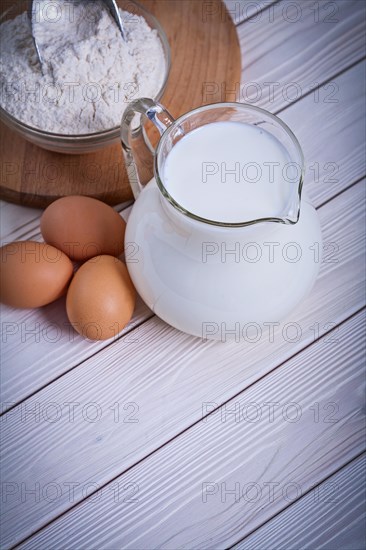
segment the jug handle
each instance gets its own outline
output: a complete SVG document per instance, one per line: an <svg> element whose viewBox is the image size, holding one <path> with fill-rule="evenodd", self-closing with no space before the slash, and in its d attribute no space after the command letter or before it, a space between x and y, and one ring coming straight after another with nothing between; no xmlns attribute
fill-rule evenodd
<svg viewBox="0 0 366 550"><path fill-rule="evenodd" d="M151 121L162 135L171 124L175 121L171 114L160 104L149 98L141 98L131 102L124 112L121 124L121 139L126 168L129 181L135 200L143 188L150 181L153 176L154 158L155 151L145 131L144 124L147 119ZM140 115L137 125L136 123L136 115Z"/></svg>

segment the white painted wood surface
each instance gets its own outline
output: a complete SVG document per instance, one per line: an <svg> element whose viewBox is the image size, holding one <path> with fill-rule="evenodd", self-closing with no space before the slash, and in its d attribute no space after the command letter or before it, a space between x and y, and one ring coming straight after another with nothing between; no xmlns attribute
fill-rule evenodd
<svg viewBox="0 0 366 550"><path fill-rule="evenodd" d="M236 550L248 550L270 548L295 548L299 550L306 550L310 548L315 548L323 550L357 550L365 548L366 544L365 514L366 466L366 458L363 454L301 498L293 505L289 507L262 527L233 547Z"/></svg>
<svg viewBox="0 0 366 550"><path fill-rule="evenodd" d="M337 88L333 81L334 76L362 59L365 54L364 2L357 0L345 0L312 2L312 0L286 0L275 4L260 16L243 23L237 28L243 53L243 65L242 82L240 88L240 100L262 106L275 113L284 108L294 101L309 93L321 101L331 101L337 99ZM310 91L321 85L316 93ZM234 100L230 94L225 100Z"/></svg>
<svg viewBox="0 0 366 550"><path fill-rule="evenodd" d="M364 349L360 347L349 350L353 340L363 338L364 312L341 325L337 334L338 343L318 341L220 408L116 480L94 497L96 502L85 501L22 547L27 549L71 547L86 550L91 539L97 549L126 548L191 548L210 549L214 540L214 548L227 548L267 520L340 466L359 454L364 444L363 392L365 388L363 368ZM113 487L132 487L133 483L136 502L122 502L132 491L124 491L120 502L114 502ZM272 403L272 409L264 403Z"/></svg>
<svg viewBox="0 0 366 550"><path fill-rule="evenodd" d="M243 82L256 81L260 86L274 78L284 86L296 81L302 90L297 102L285 101L280 87L272 102L263 97L255 103L280 114L301 140L307 161L306 191L319 209L325 240L339 244L338 263L322 265L320 277L311 295L290 318L302 328L299 342L286 342L278 329L273 344L263 338L255 345L205 343L178 332L159 320L140 302L126 334L117 341L92 345L66 330L54 336L66 318L59 302L37 312L21 312L2 307L1 399L3 410L13 406L1 419L3 442L1 477L3 490L15 493L3 495L2 548L9 548L29 537L24 546L37 549L86 548L222 548L248 537L254 550L271 548L272 522L283 516L282 533L293 515L315 525L306 496L289 503L283 496L262 509L259 501L248 509L237 503L198 499L200 481L232 482L246 463L244 479L293 480L305 489L318 484L365 449L360 427L363 421L360 371L362 347L361 308L365 305L364 278L364 156L364 66L362 59L364 3L347 0L319 3L319 23L315 23L310 1L252 2L240 0L230 7L236 21L243 54ZM220 409L227 401L245 403L254 399L298 401L304 410L316 401L323 405L337 398L341 421L335 424L311 421L305 413L298 423L256 424L221 422ZM19 238L40 238L38 227L40 211L0 204L2 243ZM341 515L326 509L316 526L333 524L331 544L342 548L343 541L359 541L360 514L344 501ZM301 7L301 19L291 24L282 14L290 3ZM309 540L299 531L280 548L291 550ZM313 340L326 334L342 336L340 342L329 345ZM352 475L348 492L361 502L357 478ZM202 421L202 403L215 403L207 422ZM323 21L331 13L328 4L337 4L337 23ZM124 502L137 488L127 483L138 483L138 503ZM86 495L102 486L102 500ZM113 496L113 479L119 483L120 497ZM40 501L26 491L39 487ZM344 533L345 516L350 526L348 540ZM318 91L308 93L315 81L319 83ZM69 404L75 401L73 422ZM41 416L32 418L32 406ZM94 412L103 416L93 423ZM324 88L326 80L336 87ZM35 336L25 332L36 328Z"/></svg>

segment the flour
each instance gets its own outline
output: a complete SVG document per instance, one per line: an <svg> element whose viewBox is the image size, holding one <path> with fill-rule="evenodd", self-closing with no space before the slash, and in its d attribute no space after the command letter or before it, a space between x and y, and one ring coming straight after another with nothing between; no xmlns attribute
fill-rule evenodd
<svg viewBox="0 0 366 550"><path fill-rule="evenodd" d="M79 0L50 2L43 0L38 3L38 11L34 15L34 30L43 60L43 76L38 62L31 34L29 21L25 13L0 25L1 42L0 79L1 91L0 104L7 112L28 125L50 132L70 135L92 133L116 127L120 124L123 112L130 101L139 97L155 97L163 83L166 69L166 63L161 42L156 31L151 29L143 17L121 11L126 37L124 41L116 23L103 3L98 0L86 3Z"/></svg>

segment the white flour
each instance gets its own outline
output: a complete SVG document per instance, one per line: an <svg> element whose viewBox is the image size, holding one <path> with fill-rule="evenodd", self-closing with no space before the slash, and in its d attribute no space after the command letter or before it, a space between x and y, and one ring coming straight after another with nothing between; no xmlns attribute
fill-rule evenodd
<svg viewBox="0 0 366 550"><path fill-rule="evenodd" d="M54 133L69 134L86 134L112 128L118 126L128 102L139 97L155 97L162 85L165 71L165 60L162 46L156 31L151 29L142 16L121 12L127 37L124 43L117 25L106 8L98 1L86 3L78 0L68 1L59 0L50 3L44 0L38 6L34 19L34 29L43 59L43 76L40 70L31 35L29 22L25 13L12 20L4 22L0 27L1 41L0 80L1 90L0 105L16 118L31 126Z"/></svg>

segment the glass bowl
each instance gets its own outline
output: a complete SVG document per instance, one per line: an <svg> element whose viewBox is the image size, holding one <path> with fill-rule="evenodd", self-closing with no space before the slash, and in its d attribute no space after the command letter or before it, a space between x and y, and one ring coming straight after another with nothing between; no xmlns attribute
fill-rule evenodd
<svg viewBox="0 0 366 550"><path fill-rule="evenodd" d="M4 122L10 129L16 132L25 139L42 148L60 153L71 154L77 154L90 153L120 142L120 125L106 130L87 134L80 134L76 135L51 133L28 125L17 119L6 111L0 105L0 120ZM162 96L166 86L170 70L171 57L169 44L165 32L156 18L138 3L131 0L117 0L118 6L123 9L134 14L143 16L150 27L157 31L159 37L163 48L165 60L165 72L162 85L154 99L159 100ZM2 2L2 6L11 4L11 8L1 10L0 23L13 18L20 14L24 13L24 17L27 17L28 0L19 0L14 2Z"/></svg>

